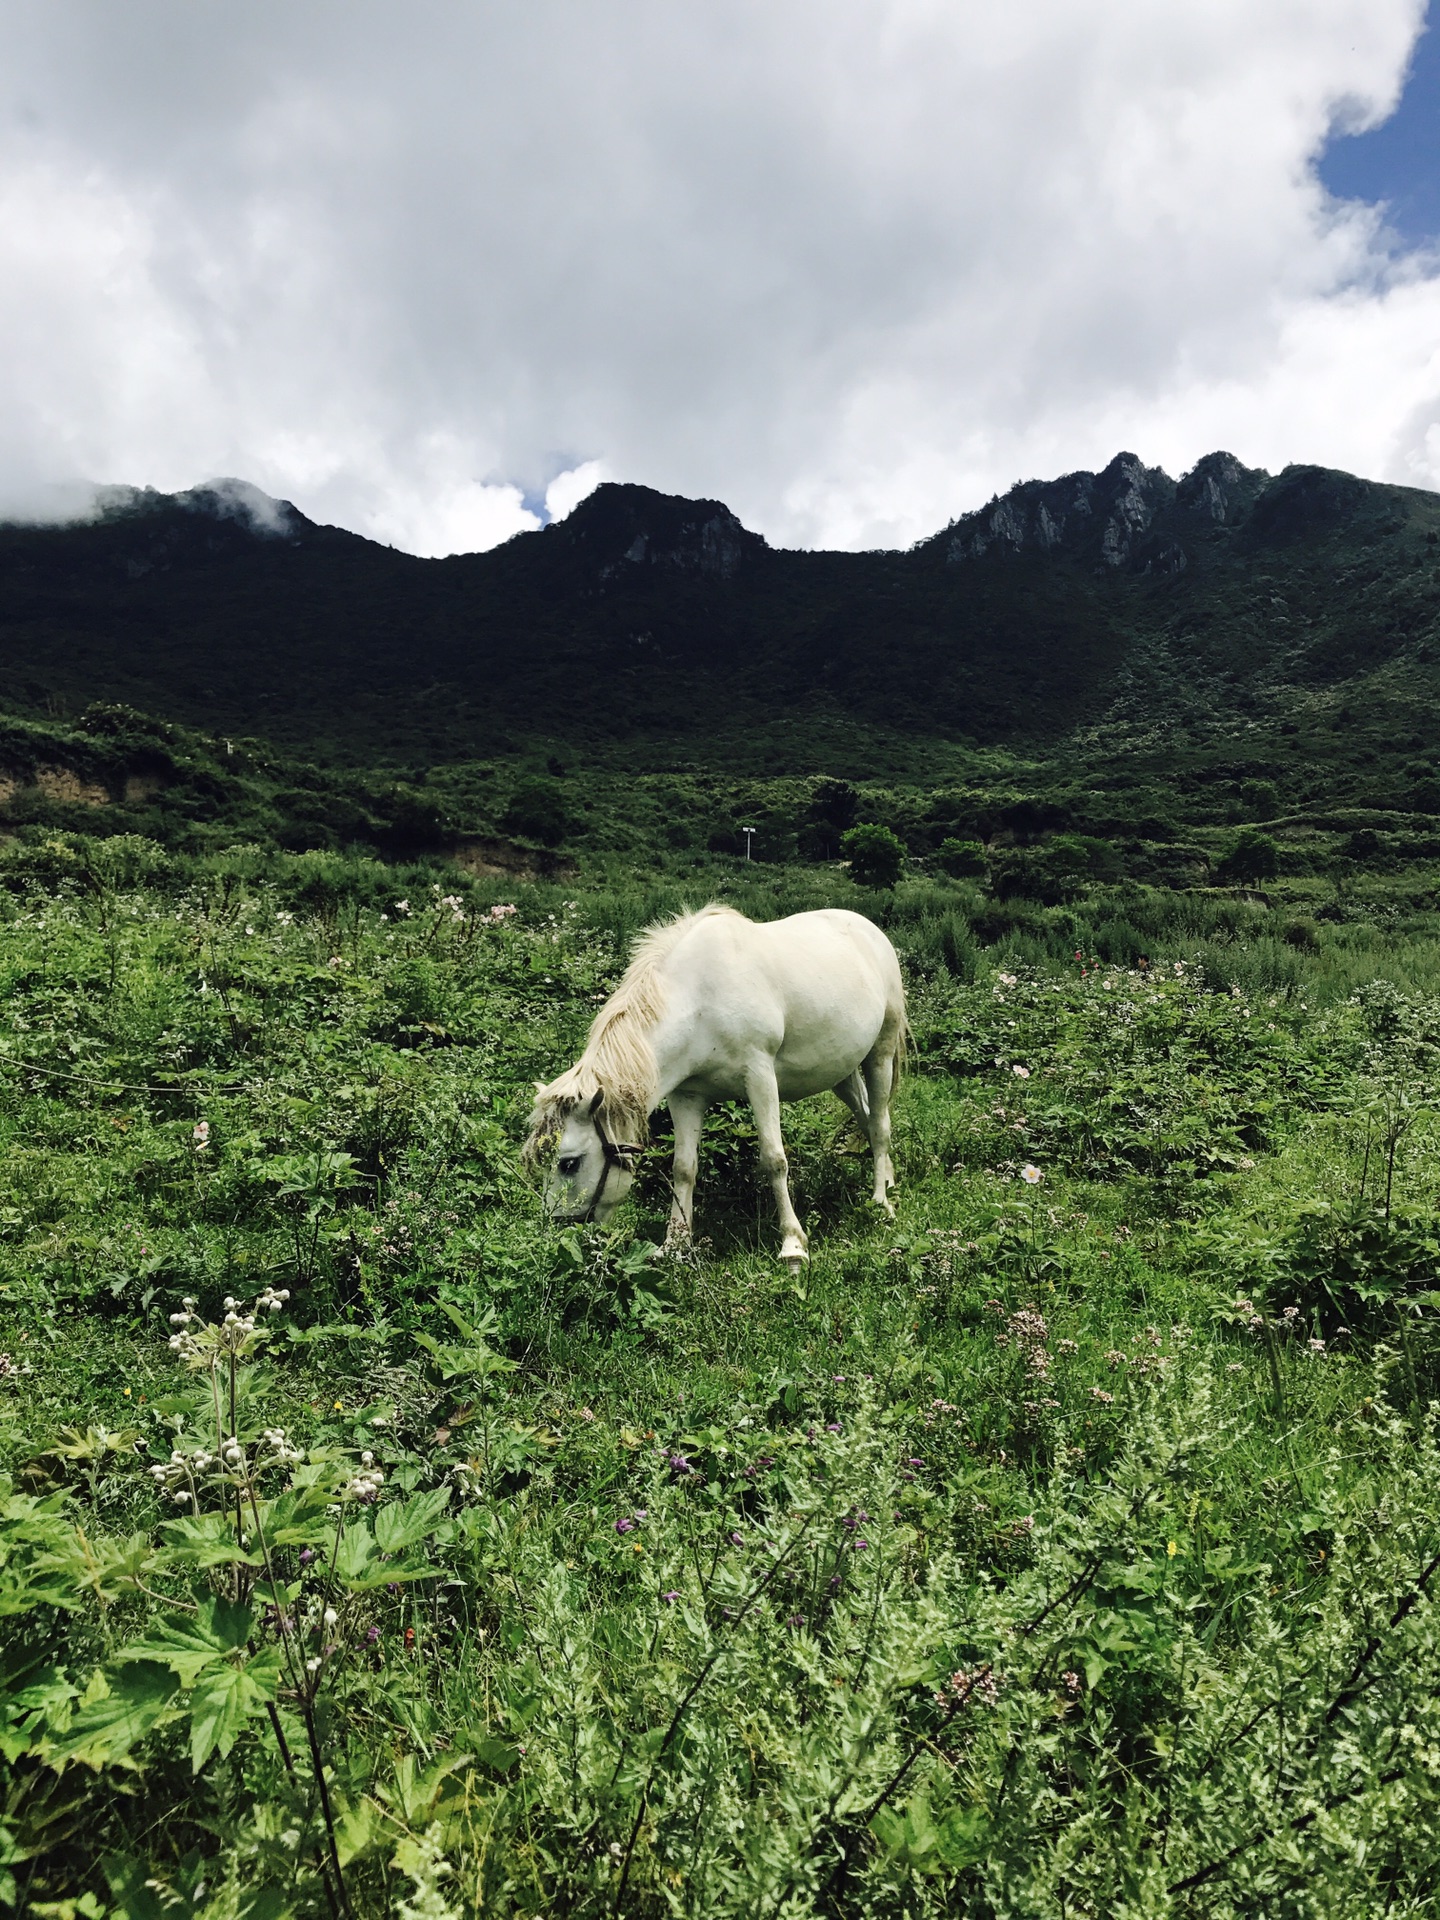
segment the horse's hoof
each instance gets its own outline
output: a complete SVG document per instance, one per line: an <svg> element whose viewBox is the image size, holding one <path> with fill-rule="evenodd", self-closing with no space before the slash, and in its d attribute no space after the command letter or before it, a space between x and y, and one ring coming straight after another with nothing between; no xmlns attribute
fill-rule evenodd
<svg viewBox="0 0 1440 1920"><path fill-rule="evenodd" d="M781 1263L788 1271L793 1279L797 1279L808 1264L808 1253L800 1250L781 1253Z"/></svg>

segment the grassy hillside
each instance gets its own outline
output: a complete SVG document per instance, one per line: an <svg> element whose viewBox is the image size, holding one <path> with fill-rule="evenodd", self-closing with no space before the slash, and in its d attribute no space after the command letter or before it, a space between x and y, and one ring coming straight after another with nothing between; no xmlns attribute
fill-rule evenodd
<svg viewBox="0 0 1440 1920"><path fill-rule="evenodd" d="M917 1053L899 1105L900 1217L877 1219L839 1107L814 1101L786 1115L794 1175L815 1258L798 1289L778 1268L743 1113L712 1117L693 1258L660 1260L664 1145L611 1233L547 1228L515 1159L529 1081L571 1057L637 923L691 895L671 881L514 890L318 853L178 856L118 837L66 869L62 841L11 847L0 862L0 1347L0 1881L20 1911L71 1915L456 1914L1359 1915L1428 1910L1439 1829L1440 1686L1434 1106L1440 948L1433 919L1399 907L1287 937L1294 907L1116 886L981 936L974 883L910 881L882 901L910 981ZM732 869L732 899L756 914L858 897L830 868Z"/></svg>

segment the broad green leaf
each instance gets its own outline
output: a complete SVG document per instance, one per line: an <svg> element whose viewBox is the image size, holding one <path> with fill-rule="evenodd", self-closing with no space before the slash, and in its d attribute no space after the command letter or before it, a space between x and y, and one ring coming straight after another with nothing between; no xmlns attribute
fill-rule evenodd
<svg viewBox="0 0 1440 1920"><path fill-rule="evenodd" d="M157 1661L169 1666L185 1686L192 1685L203 1670L224 1661L229 1654L245 1646L254 1622L251 1608L215 1596L202 1601L194 1619L180 1618L158 1623L144 1639L122 1650L116 1657L121 1661Z"/></svg>
<svg viewBox="0 0 1440 1920"><path fill-rule="evenodd" d="M263 1568L263 1556L256 1550L246 1550L236 1543L234 1515L218 1513L188 1517L164 1523L170 1557L175 1563L200 1569L229 1564Z"/></svg>
<svg viewBox="0 0 1440 1920"><path fill-rule="evenodd" d="M374 1571L378 1561L376 1544L369 1530L357 1524L347 1528L337 1548L333 1562L335 1576L348 1586L363 1580L366 1574Z"/></svg>
<svg viewBox="0 0 1440 1920"><path fill-rule="evenodd" d="M416 1495L402 1502L393 1503L379 1509L375 1516L374 1529L375 1541L382 1552L394 1553L431 1536L451 1497L451 1490L447 1487Z"/></svg>
<svg viewBox="0 0 1440 1920"><path fill-rule="evenodd" d="M110 1691L78 1709L65 1733L47 1745L47 1757L54 1766L76 1761L96 1769L123 1760L137 1741L171 1713L177 1682L162 1664L143 1660L125 1668L122 1672L105 1676Z"/></svg>
<svg viewBox="0 0 1440 1920"><path fill-rule="evenodd" d="M213 1751L227 1756L246 1720L259 1713L276 1698L282 1675L280 1649L268 1648L241 1666L225 1663L201 1674L190 1694L192 1769L197 1775Z"/></svg>

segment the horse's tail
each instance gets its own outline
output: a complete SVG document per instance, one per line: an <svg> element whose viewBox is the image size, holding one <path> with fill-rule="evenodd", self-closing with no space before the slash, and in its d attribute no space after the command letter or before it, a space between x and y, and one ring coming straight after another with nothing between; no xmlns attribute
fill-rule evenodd
<svg viewBox="0 0 1440 1920"><path fill-rule="evenodd" d="M890 1091L892 1100L898 1089L905 1060L913 1050L914 1043L913 1032L910 1026L904 986L902 977L899 988L898 1023L895 1046L892 1056L892 1082Z"/></svg>

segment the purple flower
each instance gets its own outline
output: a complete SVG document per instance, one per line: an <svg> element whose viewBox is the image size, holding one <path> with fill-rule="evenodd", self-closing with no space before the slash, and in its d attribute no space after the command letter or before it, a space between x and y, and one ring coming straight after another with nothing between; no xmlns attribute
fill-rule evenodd
<svg viewBox="0 0 1440 1920"><path fill-rule="evenodd" d="M668 1457L669 1470L675 1477L683 1477L694 1472L694 1469L686 1456L677 1452L673 1452Z"/></svg>
<svg viewBox="0 0 1440 1920"><path fill-rule="evenodd" d="M304 1548L299 1555L299 1561L302 1566L307 1566L312 1563L316 1556L315 1551L309 1548Z"/></svg>
<svg viewBox="0 0 1440 1920"><path fill-rule="evenodd" d="M923 1459L916 1457L908 1457L905 1464L910 1467L918 1469L924 1465Z"/></svg>
<svg viewBox="0 0 1440 1920"><path fill-rule="evenodd" d="M833 1433L839 1433L843 1430L839 1423L828 1423L825 1431Z"/></svg>
<svg viewBox="0 0 1440 1920"><path fill-rule="evenodd" d="M680 1590L670 1590L663 1593L661 1597L664 1602L668 1604L672 1604L680 1598Z"/></svg>
<svg viewBox="0 0 1440 1920"><path fill-rule="evenodd" d="M391 1582L386 1585L387 1592L396 1593L400 1592L400 1583L396 1582Z"/></svg>
<svg viewBox="0 0 1440 1920"><path fill-rule="evenodd" d="M635 1529L635 1520L623 1516L614 1523L615 1531L619 1534L623 1535Z"/></svg>
<svg viewBox="0 0 1440 1920"><path fill-rule="evenodd" d="M841 1576L837 1573L832 1575L828 1583L829 1588L832 1592L838 1589L841 1585Z"/></svg>
<svg viewBox="0 0 1440 1920"><path fill-rule="evenodd" d="M791 1628L801 1628L804 1624L804 1615L797 1613L789 1617L788 1623Z"/></svg>
<svg viewBox="0 0 1440 1920"><path fill-rule="evenodd" d="M369 1645L374 1646L379 1642L380 1634L378 1627L372 1625L367 1632L366 1638Z"/></svg>
<svg viewBox="0 0 1440 1920"><path fill-rule="evenodd" d="M744 1537L742 1533L738 1531L732 1531L729 1536L730 1543L738 1547L744 1545Z"/></svg>
<svg viewBox="0 0 1440 1920"><path fill-rule="evenodd" d="M869 1545L868 1541L863 1538L857 1538L853 1543L853 1547L855 1551L867 1550Z"/></svg>
<svg viewBox="0 0 1440 1920"><path fill-rule="evenodd" d="M635 1511L634 1518L637 1523L642 1523L648 1520L648 1510L641 1509Z"/></svg>

